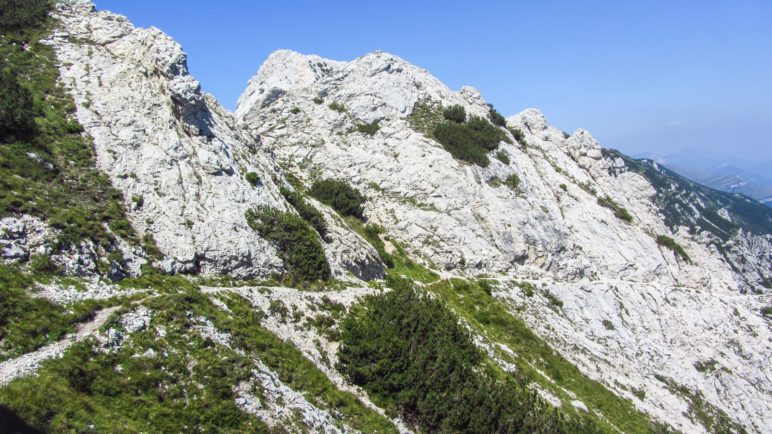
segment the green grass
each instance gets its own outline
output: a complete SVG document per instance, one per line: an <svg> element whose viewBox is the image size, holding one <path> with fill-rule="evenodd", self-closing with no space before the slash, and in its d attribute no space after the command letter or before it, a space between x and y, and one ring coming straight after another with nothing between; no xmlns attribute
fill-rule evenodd
<svg viewBox="0 0 772 434"><path fill-rule="evenodd" d="M40 43L54 25L53 20L49 20L37 27L5 32L0 37L0 58L4 60L3 67L12 70L20 84L30 91L34 106L36 134L24 140L16 140L0 145L0 217L25 213L44 219L61 232L54 248L62 250L83 240L91 240L105 248L114 244L114 233L134 244L139 244L139 240L126 217L121 193L112 187L109 179L95 168L95 157L91 140L82 135L83 128L74 120L74 104L57 84L58 73L52 48ZM35 154L37 158L31 158L28 154Z"/></svg>
<svg viewBox="0 0 772 434"><path fill-rule="evenodd" d="M114 303L111 301L82 301L66 307L55 304L45 299L31 297L28 292L40 278L48 280L46 276L33 276L23 273L15 267L0 264L0 361L33 351L47 344L62 339L66 334L74 332L77 324L91 319L96 311L105 305Z"/></svg>
<svg viewBox="0 0 772 434"><path fill-rule="evenodd" d="M631 214L624 208L612 199L606 195L606 197L597 198L597 203L601 206L611 209L616 217L620 219L629 223L633 223L633 218Z"/></svg>
<svg viewBox="0 0 772 434"><path fill-rule="evenodd" d="M535 369L541 370L559 385L577 394L578 398L587 405L591 411L597 410L615 426L628 433L644 433L653 431L652 424L645 415L637 411L630 402L617 396L599 383L586 377L572 364L559 355L545 342L533 333L521 319L513 315L498 301L492 297L477 283L454 279L444 281L428 286L427 290L437 295L448 304L451 309L468 322L470 326L491 341L507 345L517 356L511 361L518 366L518 371L527 377L528 381L535 381L561 398L566 402L570 401L567 395L541 376ZM603 426L603 420L597 421ZM614 430L607 426L609 432Z"/></svg>
<svg viewBox="0 0 772 434"><path fill-rule="evenodd" d="M385 234L385 229L375 224L365 224L358 220L353 218L347 218L348 225L364 238L375 248L384 264L387 268L387 274L395 276L403 276L419 282L426 283L432 282L440 278L437 274L412 260L401 245L393 240L388 240L394 248L393 253L387 253L384 241L381 238L381 234Z"/></svg>
<svg viewBox="0 0 772 434"><path fill-rule="evenodd" d="M656 240L657 244L665 247L669 249L678 257L679 257L689 264L691 262L690 258L686 252L683 247L670 237L663 235L657 235Z"/></svg>
<svg viewBox="0 0 772 434"><path fill-rule="evenodd" d="M735 433L743 434L748 433L743 427L732 420L724 411L705 400L700 391L693 391L687 387L678 384L675 380L659 375L655 375L656 379L661 382L674 393L679 395L689 404L688 415L692 420L696 419L708 432L721 433Z"/></svg>
<svg viewBox="0 0 772 434"><path fill-rule="evenodd" d="M214 305L208 296L186 284L140 302L154 313L149 327L133 334L125 340L120 350L113 352L96 351L92 341L75 344L62 358L46 361L36 375L18 379L0 390L0 402L32 427L48 432L272 432L265 424L236 407L233 387L250 378L255 356L275 372L284 383L303 394L318 407L342 414L342 422L363 432L396 432L390 421L368 409L352 394L338 390L331 381L293 346L274 335L260 325L262 314L245 299L233 294L218 295L229 307L230 313ZM208 318L216 327L232 336L231 347L245 349L246 355L202 337L193 327L198 316ZM154 357L141 356L151 349L156 353ZM258 387L254 394L262 395ZM119 326L114 320L110 327ZM163 327L165 334L157 333Z"/></svg>
<svg viewBox="0 0 772 434"><path fill-rule="evenodd" d="M331 109L337 112L342 113L346 112L346 107L341 103L335 101L327 106Z"/></svg>

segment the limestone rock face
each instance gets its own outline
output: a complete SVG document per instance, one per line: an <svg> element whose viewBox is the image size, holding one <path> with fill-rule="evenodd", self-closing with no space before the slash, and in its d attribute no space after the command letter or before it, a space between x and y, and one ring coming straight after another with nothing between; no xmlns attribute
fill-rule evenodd
<svg viewBox="0 0 772 434"><path fill-rule="evenodd" d="M124 195L131 223L143 236L151 236L165 257L159 264L165 271L210 274L230 274L237 277L263 277L282 270L282 263L273 247L248 227L244 212L258 204L285 210L291 209L279 193L278 185L285 182L280 170L258 137L243 128L209 95L203 93L198 82L188 74L185 55L178 44L159 30L134 28L124 17L107 12L96 12L90 1L74 0L60 3L56 15L61 24L49 41L55 49L62 81L77 105L77 118L94 141L98 165ZM339 274L359 268L334 264L367 263L378 256L366 243L344 243L345 251L334 251L333 270ZM253 186L245 177L250 171L259 175L259 182ZM345 238L356 237L341 227L336 233ZM383 270L375 264L368 274L379 276Z"/></svg>
<svg viewBox="0 0 772 434"><path fill-rule="evenodd" d="M385 52L372 53L346 63L285 51L278 51L268 58L241 97L236 113L275 153L280 162L307 184L322 176L348 180L368 198L365 213L369 221L386 227L387 235L424 263L459 274L501 276L502 290L495 295L522 311L527 322L581 369L655 417L687 431L705 431L688 414L693 401L667 382L668 378L694 392L754 432L772 426L772 371L767 361L772 355L772 334L759 312L769 297L743 296L744 291L768 292L761 276L769 272L770 235L737 233L731 239L729 253L721 254L714 236L671 224L656 198L661 188L620 158L607 156L589 132L580 129L569 135L549 124L542 112L531 108L507 119L507 128L524 132L524 143L501 143L499 147L510 158L508 165L491 155L487 168L457 161L420 127L419 110L461 104L469 115L488 117L489 109L479 92L468 86L455 93L425 71ZM565 303L558 311L544 297L535 303L510 281L527 278ZM688 252L688 262L656 242L658 234L670 236ZM357 131L357 125L378 121L379 130L371 135ZM515 173L521 182L515 190L502 185L500 181ZM694 368L711 359L724 369L704 371ZM753 256L743 268L734 265L744 254ZM622 218L614 206L627 212L630 222ZM645 400L630 392L645 390Z"/></svg>

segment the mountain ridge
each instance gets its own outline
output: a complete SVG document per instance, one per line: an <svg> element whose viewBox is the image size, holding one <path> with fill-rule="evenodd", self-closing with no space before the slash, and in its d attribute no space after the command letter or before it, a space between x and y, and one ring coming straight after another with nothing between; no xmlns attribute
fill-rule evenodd
<svg viewBox="0 0 772 434"><path fill-rule="evenodd" d="M51 299L129 297L103 329L89 331L92 339L41 370L44 380L75 357L114 358L103 372L116 372L135 359L162 366L161 358L179 364L149 372L162 376L190 370L189 394L200 380L195 365L207 366L223 402L272 426L343 432L391 423L399 431L421 430L370 389L366 393L341 372L337 360L346 313L362 315L356 304L387 291L424 291L441 300L470 334L498 376L529 382L525 388L550 404L544 412L572 421L590 420L603 431L651 432L647 417L688 433L738 428L761 433L771 422L770 328L762 310L768 305L772 234L742 230L753 222L739 202L700 191L671 172L602 148L589 132L579 129L570 135L550 125L543 113L531 108L503 120L473 87L450 90L427 71L386 52L374 52L345 63L283 50L273 53L249 83L233 114L222 108L188 73L181 47L159 31L135 29L125 17L96 11L88 0L61 1L55 14L60 23L47 41L56 54L60 82L72 98L85 135L93 138L96 164L120 192L130 223L141 236L155 241L158 254L140 250L121 259L137 273L124 284L107 284L96 270L68 274L88 282L83 292L54 276L42 295ZM329 240L320 232L309 232L321 247L336 280L300 289L282 287L281 281L249 281L288 271L280 245L253 228L248 212L262 207L300 216L314 208L327 225ZM361 221L308 196L318 180L341 179L365 197ZM452 131L484 131L496 140L475 164L461 159L441 140L439 126ZM11 233L18 249L36 249L38 227L48 223L16 215L4 218L31 228ZM35 376L17 379L10 387L35 387ZM13 372L18 359L4 361L3 372ZM277 354L293 363L277 363ZM13 259L23 272L30 267ZM288 417L287 408L303 417Z"/></svg>

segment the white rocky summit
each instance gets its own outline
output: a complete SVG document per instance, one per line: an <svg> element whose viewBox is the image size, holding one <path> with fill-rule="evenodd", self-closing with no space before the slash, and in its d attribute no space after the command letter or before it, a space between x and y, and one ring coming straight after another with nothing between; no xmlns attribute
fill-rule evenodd
<svg viewBox="0 0 772 434"><path fill-rule="evenodd" d="M412 123L411 115L421 104L440 108L461 104L467 113L487 118L489 109L477 90L466 87L454 93L426 71L388 53L371 53L347 63L281 50L268 57L239 100L236 115L273 149L282 165L308 183L321 176L347 179L368 197L365 215L427 265L465 275L498 275L502 281L526 278L564 302L558 312L546 302L536 304L517 287L496 294L522 312L528 323L588 375L635 402L637 407L683 431L705 430L686 411L689 402L656 376L664 376L696 392L750 429L762 432L772 425L772 369L767 361L772 355L772 334L758 310L769 302L769 293L755 273L771 277L772 236L738 235L733 242L744 246L739 254L762 262L740 268L716 250L711 236L668 226L661 207L656 203L656 185L617 158L605 157L598 142L585 130L568 134L550 125L542 113L531 108L507 119L507 128L523 131L527 145L499 143L510 159L509 164L492 157L487 168L458 161ZM659 235L670 236L686 249L691 261L682 260L656 242ZM630 222L616 217L613 210L599 204L599 198L608 198L629 212ZM373 136L357 132L356 125L377 121L380 128ZM513 173L521 180L516 191L498 184ZM699 372L695 367L713 359L722 369ZM766 295L742 296L749 290ZM645 391L645 400L630 392ZM331 110L332 102L346 110Z"/></svg>
<svg viewBox="0 0 772 434"><path fill-rule="evenodd" d="M132 276L140 275L142 264L151 262L169 274L262 278L287 271L274 245L249 227L244 213L259 205L295 213L280 191L296 178L305 188L324 177L344 180L368 198L363 208L367 223L384 227L388 247L401 246L410 257L445 278L487 278L496 283L492 295L568 361L655 420L687 433L711 430L694 413L695 404L720 411L752 433L772 432L772 327L760 310L772 304L772 234L757 229L772 226L769 220L750 224L722 197L713 201L709 192L694 192L665 170L602 148L589 132L580 129L568 134L550 124L540 111L530 108L506 118L505 137L485 167L460 161L432 137L431 124L442 119L441 108L460 104L468 115L488 119L491 109L476 88L450 89L426 71L388 53L374 52L346 63L284 50L272 53L249 82L233 114L224 108L189 75L182 47L157 29L137 29L123 16L96 10L89 0L63 0L56 5L57 28L45 42L53 47L62 84L77 106L77 119L94 143L97 166L123 195L130 223L145 242L156 244L163 258L151 258L120 244ZM337 344L310 326L324 300L346 309L382 288L362 281L383 278L385 269L376 250L330 207L307 197L308 204L321 212L329 230L322 246L335 278L351 286L326 293L274 287L211 287L201 293L228 313L227 296L240 295L251 302L267 331L300 351L338 390L347 390L380 415L389 414L335 370ZM348 432L350 427L333 410L317 407L313 397L293 389L260 360L248 379L234 386L237 407L275 425L290 421L313 431ZM22 215L0 219L0 253L5 262L22 262L45 249L54 233L42 219ZM101 287L97 280L80 291L53 284L37 287L37 296L61 303L118 296L118 285ZM569 401L533 386L546 402L582 414L604 415L566 390ZM475 341L506 372L518 367L495 355L513 351L480 334ZM230 348L231 338L204 318L192 329L215 344ZM154 312L133 308L123 318L141 315L143 329L151 329ZM26 373L58 352L40 352ZM682 247L688 258L674 253L663 239ZM80 254L61 260L74 269ZM405 422L395 418L397 429L407 430ZM271 312L287 304L281 317ZM361 127L376 126L372 134Z"/></svg>
<svg viewBox="0 0 772 434"><path fill-rule="evenodd" d="M282 263L272 246L247 226L245 211L261 204L287 211L290 207L282 197L277 186L283 176L265 146L242 126L208 94L203 93L198 82L188 74L185 55L177 43L157 29L136 29L125 18L108 12L96 12L90 1L74 0L61 3L57 16L62 24L50 40L59 61L62 80L76 102L78 119L94 141L98 165L124 195L131 223L144 236L151 236L165 257L160 266L169 272L200 273L208 275L229 274L238 277L265 277L282 270ZM350 230L333 226L334 246L330 259L334 274L342 277L347 271L364 278L379 277L382 268L374 250ZM259 175L259 182L253 186L245 177L250 171Z"/></svg>

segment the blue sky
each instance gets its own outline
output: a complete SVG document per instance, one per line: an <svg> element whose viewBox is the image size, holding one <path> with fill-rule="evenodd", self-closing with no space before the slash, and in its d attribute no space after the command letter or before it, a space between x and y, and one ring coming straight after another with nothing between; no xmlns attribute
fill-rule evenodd
<svg viewBox="0 0 772 434"><path fill-rule="evenodd" d="M139 27L155 26L174 37L187 53L192 74L228 108L233 108L246 83L273 50L285 48L339 60L350 60L373 50L385 50L427 69L454 90L466 84L474 86L506 116L528 107L540 108L554 125L569 132L581 127L591 131L604 147L613 147L632 154L648 152L662 155L687 149L702 149L755 161L772 161L772 0L697 1L492 1L479 3L446 1L266 1L138 0L94 0L98 8L125 14Z"/></svg>

